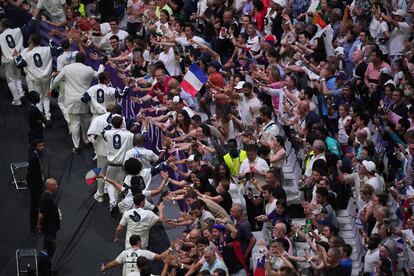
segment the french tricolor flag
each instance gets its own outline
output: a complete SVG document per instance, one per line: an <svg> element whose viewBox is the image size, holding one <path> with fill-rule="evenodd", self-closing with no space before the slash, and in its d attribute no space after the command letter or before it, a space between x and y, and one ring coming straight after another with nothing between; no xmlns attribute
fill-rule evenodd
<svg viewBox="0 0 414 276"><path fill-rule="evenodd" d="M101 170L101 168L93 168L95 169L91 169L85 176L85 180L88 185L92 185L95 181Z"/></svg>
<svg viewBox="0 0 414 276"><path fill-rule="evenodd" d="M194 64L191 64L181 83L181 88L185 91L190 94L194 97L197 93L207 81L208 80L207 76L202 70L196 63L192 63Z"/></svg>

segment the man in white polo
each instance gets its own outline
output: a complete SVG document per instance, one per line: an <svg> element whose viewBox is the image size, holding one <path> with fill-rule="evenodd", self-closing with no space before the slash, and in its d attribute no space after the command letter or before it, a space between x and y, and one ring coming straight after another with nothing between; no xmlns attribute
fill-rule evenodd
<svg viewBox="0 0 414 276"><path fill-rule="evenodd" d="M148 245L149 236L149 232L152 226L159 222L163 222L164 218L163 209L164 211L164 203L158 204L159 216L155 215L154 212L147 210L143 209L145 204L145 196L141 194L134 195L134 200L135 208L127 211L124 213L117 227L115 235L114 242L118 242L123 229L126 228L125 247L127 249L131 247L129 239L132 235L140 235L142 242L142 248L146 249Z"/></svg>

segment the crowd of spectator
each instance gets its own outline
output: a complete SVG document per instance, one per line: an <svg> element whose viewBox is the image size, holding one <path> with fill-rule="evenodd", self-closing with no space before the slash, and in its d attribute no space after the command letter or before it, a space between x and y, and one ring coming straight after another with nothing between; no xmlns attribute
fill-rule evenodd
<svg viewBox="0 0 414 276"><path fill-rule="evenodd" d="M163 275L347 275L412 275L414 271L413 163L414 149L414 50L413 31L414 1L398 0L343 1L331 0L97 0L2 0L0 41L3 65L14 105L21 105L24 97L23 71L29 92L25 94L32 106L29 118L29 142L42 140L44 128L53 123L49 98L58 94L58 104L69 126L75 154L93 144L100 173L94 199L104 202L108 193L110 215L122 215L114 237L117 242L126 230L125 249L117 258L100 268L105 271L119 265L124 265L123 275L151 275L150 262L163 260ZM186 231L174 240L166 251L158 254L147 251L149 231L158 222L173 226L186 226ZM23 26L16 26L8 15L16 9L34 16ZM38 25L48 25L50 38L61 40L60 44L41 45ZM165 217L165 202L171 202L181 210L179 218ZM200 89L196 87L196 76L188 69L195 65L207 77ZM162 179L157 189L149 191L148 186L155 179ZM125 114L126 105L138 111L133 116ZM150 134L154 127L161 130L159 137ZM160 204L150 199L160 194Z"/></svg>

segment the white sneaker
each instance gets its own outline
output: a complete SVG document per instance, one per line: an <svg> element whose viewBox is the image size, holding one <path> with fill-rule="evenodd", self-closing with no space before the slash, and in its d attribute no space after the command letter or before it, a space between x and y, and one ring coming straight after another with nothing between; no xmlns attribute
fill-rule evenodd
<svg viewBox="0 0 414 276"><path fill-rule="evenodd" d="M94 194L94 198L97 202L102 203L104 201L102 196L101 196L96 193Z"/></svg>
<svg viewBox="0 0 414 276"><path fill-rule="evenodd" d="M19 99L15 100L13 100L12 103L12 105L18 106L22 105L21 100Z"/></svg>

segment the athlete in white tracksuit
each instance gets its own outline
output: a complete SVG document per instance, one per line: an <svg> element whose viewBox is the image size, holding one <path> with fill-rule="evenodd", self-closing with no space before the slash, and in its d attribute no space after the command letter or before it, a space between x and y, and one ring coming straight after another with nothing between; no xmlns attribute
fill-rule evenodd
<svg viewBox="0 0 414 276"><path fill-rule="evenodd" d="M112 128L111 124L112 118L116 112L117 108L116 104L112 102L107 104L106 113L92 119L91 124L88 130L88 135L89 141L91 141L94 147L97 161L97 167L101 169L101 174L106 175L107 165L107 158L108 146L106 141L103 137L102 134L106 128L107 129ZM105 184L102 178L98 178L97 181L97 190L94 197L98 202L103 202L104 188ZM122 128L126 128L125 119L122 124Z"/></svg>
<svg viewBox="0 0 414 276"><path fill-rule="evenodd" d="M61 44L62 50L63 48L63 53L57 57L57 72L55 72L55 76L67 65L71 64L75 62L75 57L78 52L79 51L72 51L70 47L70 43L69 40L62 40ZM68 111L64 103L64 86L62 83L59 89L58 105L67 123L69 123L69 118Z"/></svg>
<svg viewBox="0 0 414 276"><path fill-rule="evenodd" d="M35 91L39 93L40 97L40 101L37 106L39 110L43 112L47 120L51 120L50 107L50 103L48 95L49 90L50 86L50 82L52 71L52 55L51 50L49 46L40 46L40 36L36 35L32 35L29 39L29 47L24 49L21 53L22 58L26 63L24 70L26 74L26 78L27 84L29 91Z"/></svg>
<svg viewBox="0 0 414 276"><path fill-rule="evenodd" d="M101 115L106 113L106 106L108 102L115 102L116 89L112 87L108 86L111 80L110 74L106 72L101 72L98 77L99 83L89 88L86 92L90 99L90 110L93 116L92 120L97 117Z"/></svg>
<svg viewBox="0 0 414 276"><path fill-rule="evenodd" d="M84 64L85 60L85 57L83 53L76 53L75 62L64 67L61 72L57 75L52 84L52 89L57 88L60 83L64 80L64 104L67 108L69 117L69 130L71 134L74 147L74 151L78 149L80 144L80 130L82 126L83 139L87 143L87 131L89 127L90 118L88 113L89 109L88 105L81 101L83 94L87 91L90 86L92 79L98 76L98 74L104 70L104 66L101 64L97 72L92 68Z"/></svg>
<svg viewBox="0 0 414 276"><path fill-rule="evenodd" d="M15 52L20 52L24 49L23 44L23 36L22 29L18 28L11 28L12 24L11 20L5 17L0 23L0 25L3 31L0 35L0 46L2 54L1 60L5 73L8 86L13 96L13 105L21 105L21 101L20 99L24 94L20 73L20 71L17 67L13 60ZM27 23L32 23L33 18Z"/></svg>
<svg viewBox="0 0 414 276"><path fill-rule="evenodd" d="M114 180L119 183L123 183L124 174L122 168L126 152L133 147L134 134L122 128L123 119L120 115L112 117L112 123L113 129L104 132L103 136L107 143L107 154L108 164L106 177ZM110 211L116 206L117 192L115 188L111 184L106 188L108 188L108 192L110 204Z"/></svg>

